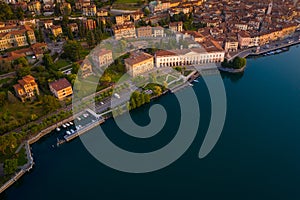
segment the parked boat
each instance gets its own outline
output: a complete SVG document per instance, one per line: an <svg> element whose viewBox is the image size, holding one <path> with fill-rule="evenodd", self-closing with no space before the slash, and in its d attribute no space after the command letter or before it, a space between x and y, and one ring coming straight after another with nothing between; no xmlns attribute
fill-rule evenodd
<svg viewBox="0 0 300 200"><path fill-rule="evenodd" d="M194 82L198 83L200 82L196 79L195 78Z"/></svg>
<svg viewBox="0 0 300 200"><path fill-rule="evenodd" d="M66 128L66 125L64 124L61 126L64 128Z"/></svg>
<svg viewBox="0 0 300 200"><path fill-rule="evenodd" d="M58 127L56 129L56 131L60 132L58 131L62 130Z"/></svg>
<svg viewBox="0 0 300 200"><path fill-rule="evenodd" d="M67 136L68 135L71 135L71 132L70 131L66 131Z"/></svg>
<svg viewBox="0 0 300 200"><path fill-rule="evenodd" d="M73 122L69 122L70 125L73 125Z"/></svg>
<svg viewBox="0 0 300 200"><path fill-rule="evenodd" d="M79 117L77 117L77 120L80 121L82 119Z"/></svg>
<svg viewBox="0 0 300 200"><path fill-rule="evenodd" d="M70 130L72 134L76 132L72 129L70 129Z"/></svg>
<svg viewBox="0 0 300 200"><path fill-rule="evenodd" d="M65 125L69 127L71 125L69 123L65 123L67 124Z"/></svg>

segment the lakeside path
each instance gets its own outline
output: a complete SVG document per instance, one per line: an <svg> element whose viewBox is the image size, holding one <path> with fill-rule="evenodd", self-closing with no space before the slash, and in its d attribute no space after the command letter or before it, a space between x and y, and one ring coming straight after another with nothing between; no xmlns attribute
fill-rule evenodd
<svg viewBox="0 0 300 200"><path fill-rule="evenodd" d="M257 50L257 47L253 47L237 52L236 51L233 55L229 55L227 58L229 62L230 61L234 59L236 57L240 57L245 58L252 55L255 56L256 56L272 51L279 49L296 45L300 43L300 32L298 32L289 38L283 40L272 42L268 44L261 46L259 51L255 51Z"/></svg>

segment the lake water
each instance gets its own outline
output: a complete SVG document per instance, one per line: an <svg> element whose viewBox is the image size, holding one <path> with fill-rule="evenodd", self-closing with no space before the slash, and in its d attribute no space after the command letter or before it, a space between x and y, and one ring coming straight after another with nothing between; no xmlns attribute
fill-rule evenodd
<svg viewBox="0 0 300 200"><path fill-rule="evenodd" d="M169 166L161 170L144 174L133 174L116 171L100 163L89 154L79 139L55 148L50 147L56 142L56 134L48 136L32 146L35 162L34 169L1 195L1 199L16 200L91 199L236 199L300 199L300 81L300 48L292 47L289 51L278 55L253 59L248 59L247 69L243 75L224 75L223 78L227 96L227 115L224 129L220 138L212 152L203 159L198 159L198 153L208 126L210 117L210 101L207 89L203 80L199 78L200 83L195 83L193 87L198 97L201 111L201 119L199 131L192 145L182 157ZM167 123L162 131L151 139L134 139L123 134L115 124L113 120L108 120L102 126L111 140L120 147L137 152L146 152L161 148L171 140L176 133L180 117L178 110L178 103L174 95L166 95L153 102L165 106L168 113ZM133 119L140 125L146 125L149 121L147 113L150 104L132 112Z"/></svg>

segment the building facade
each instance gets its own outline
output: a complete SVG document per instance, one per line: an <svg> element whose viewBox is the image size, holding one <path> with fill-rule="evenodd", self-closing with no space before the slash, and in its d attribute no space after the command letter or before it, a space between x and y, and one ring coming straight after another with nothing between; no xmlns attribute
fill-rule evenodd
<svg viewBox="0 0 300 200"><path fill-rule="evenodd" d="M147 27L143 27L137 28L137 37L152 37L152 27L150 26L145 26Z"/></svg>
<svg viewBox="0 0 300 200"><path fill-rule="evenodd" d="M28 75L19 80L18 79L18 84L16 84L13 86L17 97L21 99L22 102L25 102L25 100L31 100L35 98L37 94L38 95L39 95L39 91L37 83L35 81L34 77L30 76L32 75Z"/></svg>
<svg viewBox="0 0 300 200"><path fill-rule="evenodd" d="M128 75L129 74L133 77L144 74L144 73L149 71L153 69L154 67L154 59L152 55L142 52L135 52L131 54L129 58L125 59L125 64Z"/></svg>
<svg viewBox="0 0 300 200"><path fill-rule="evenodd" d="M49 83L49 87L51 92L52 92L54 96L60 100L62 100L67 97L73 94L72 87L72 86L65 77L61 79L57 80L53 82Z"/></svg>
<svg viewBox="0 0 300 200"><path fill-rule="evenodd" d="M115 39L118 40L122 38L136 38L136 31L135 27L133 23L126 23L122 25L117 25L113 27L113 31L115 36Z"/></svg>
<svg viewBox="0 0 300 200"><path fill-rule="evenodd" d="M170 23L169 26L170 29L176 32L180 32L183 31L183 22L172 22L174 23Z"/></svg>
<svg viewBox="0 0 300 200"><path fill-rule="evenodd" d="M100 67L98 68L106 67L110 65L114 62L112 52L113 51L105 49L102 49L98 50L97 52L97 50L92 53L92 58L93 62L95 65L95 67Z"/></svg>
<svg viewBox="0 0 300 200"><path fill-rule="evenodd" d="M155 57L156 68L165 67L181 66L186 65L199 65L209 63L216 63L223 62L225 53L224 51L214 51L208 52L203 48L193 48L191 49L174 50L172 51L163 50L156 52Z"/></svg>
<svg viewBox="0 0 300 200"><path fill-rule="evenodd" d="M7 32L5 31L2 33L0 33L0 51L2 51L10 48L26 46L30 44L35 44L36 42L36 40L34 32L29 26L21 26L17 28Z"/></svg>

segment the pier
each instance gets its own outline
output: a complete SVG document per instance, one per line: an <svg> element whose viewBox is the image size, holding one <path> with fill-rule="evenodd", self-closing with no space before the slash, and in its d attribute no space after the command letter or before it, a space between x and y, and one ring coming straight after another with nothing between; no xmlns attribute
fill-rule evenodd
<svg viewBox="0 0 300 200"><path fill-rule="evenodd" d="M75 133L74 133L70 135L66 135L65 134L64 139L68 142L76 138L90 130L96 127L101 124L105 121L103 117L99 116L101 117L98 117L95 121L90 123L86 125L80 129L76 130Z"/></svg>

